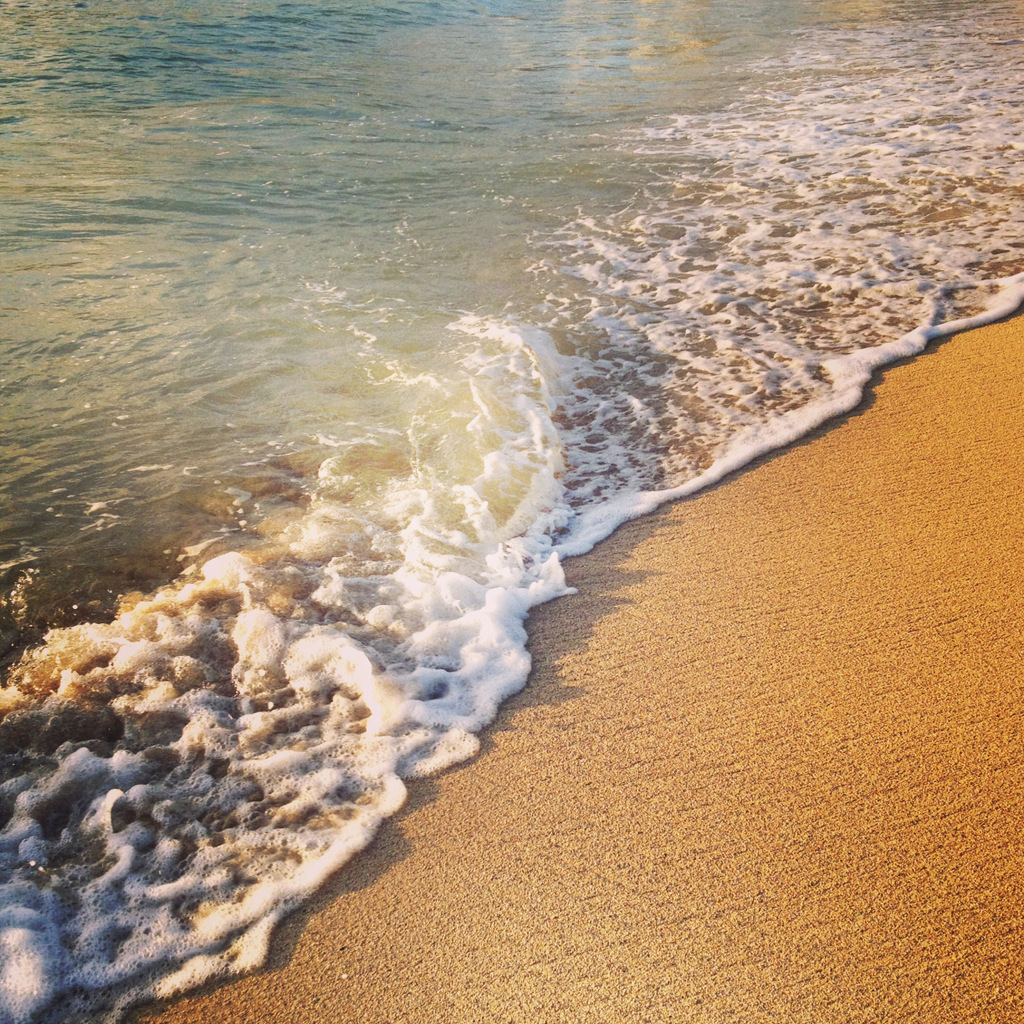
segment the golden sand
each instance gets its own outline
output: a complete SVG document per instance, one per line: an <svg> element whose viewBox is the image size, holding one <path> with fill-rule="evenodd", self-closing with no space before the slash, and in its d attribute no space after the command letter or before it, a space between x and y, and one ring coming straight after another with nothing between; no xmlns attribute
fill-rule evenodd
<svg viewBox="0 0 1024 1024"><path fill-rule="evenodd" d="M910 1022L1007 1022L1024 1020L1024 443L1024 317L954 338L913 362L889 369L856 414L706 492L629 526L566 569L579 594L538 609L529 622L536 667L527 690L505 706L476 760L438 779L413 784L408 809L385 825L373 847L345 869L322 899L283 928L266 971L138 1016L148 1022L358 1022L362 1024L597 1024Z"/></svg>

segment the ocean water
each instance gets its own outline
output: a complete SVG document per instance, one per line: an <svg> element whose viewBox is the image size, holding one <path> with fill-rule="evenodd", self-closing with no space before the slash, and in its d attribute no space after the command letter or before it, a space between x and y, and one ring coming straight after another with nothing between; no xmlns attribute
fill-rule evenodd
<svg viewBox="0 0 1024 1024"><path fill-rule="evenodd" d="M1008 313L1024 299L1024 11L1007 0L772 0L268 2L75 3L0 3L0 658L0 1024L72 1021L257 967L277 921L369 842L379 822L402 806L407 782L474 755L479 732L529 675L524 623L531 607L566 593L561 559L589 549L626 519L695 490L856 404L873 368L921 350L931 337Z"/></svg>

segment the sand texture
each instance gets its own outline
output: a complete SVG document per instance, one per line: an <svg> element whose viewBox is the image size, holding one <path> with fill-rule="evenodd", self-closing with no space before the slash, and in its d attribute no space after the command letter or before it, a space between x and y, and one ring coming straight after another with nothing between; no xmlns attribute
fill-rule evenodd
<svg viewBox="0 0 1024 1024"><path fill-rule="evenodd" d="M1024 1021L1024 489L1024 317L953 338L913 362L890 368L856 414L708 491L627 527L566 570L580 593L538 609L529 622L536 668L527 690L507 704L476 760L435 780L412 784L409 808L385 825L373 847L342 872L318 904L283 927L269 968L254 976L138 1015L147 1022L358 1022L362 1024L633 1024L637 1022L922 1022Z"/></svg>

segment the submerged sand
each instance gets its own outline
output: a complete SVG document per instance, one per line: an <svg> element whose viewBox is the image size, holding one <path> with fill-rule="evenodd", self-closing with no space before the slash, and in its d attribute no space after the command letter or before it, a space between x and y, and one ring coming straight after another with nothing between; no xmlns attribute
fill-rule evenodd
<svg viewBox="0 0 1024 1024"><path fill-rule="evenodd" d="M505 706L478 759L438 779L413 785L408 809L385 825L373 847L345 869L317 905L282 928L270 967L256 975L138 1016L147 1021L565 1024L655 1022L1006 1022L1024 1019L1024 529L1024 317L953 338L912 363L890 368L855 415L714 488L627 527L566 569L579 593L536 610L529 623L535 668L527 690Z"/></svg>

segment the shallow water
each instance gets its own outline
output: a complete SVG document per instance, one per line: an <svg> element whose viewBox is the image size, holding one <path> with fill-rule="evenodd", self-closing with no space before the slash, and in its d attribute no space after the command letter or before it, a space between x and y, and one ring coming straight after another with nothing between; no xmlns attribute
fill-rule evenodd
<svg viewBox="0 0 1024 1024"><path fill-rule="evenodd" d="M364 844L404 797L404 781L472 755L476 734L529 673L523 622L531 606L565 592L559 559L590 546L627 517L704 484L855 403L873 365L921 349L933 328L1019 299L1024 247L1016 216L1024 190L1024 19L1012 3L921 3L640 3L476 4L163 4L156 15L122 3L0 5L0 143L3 463L0 475L0 628L7 651L0 726L0 1021L58 1020L164 993L260 963L274 922Z"/></svg>

